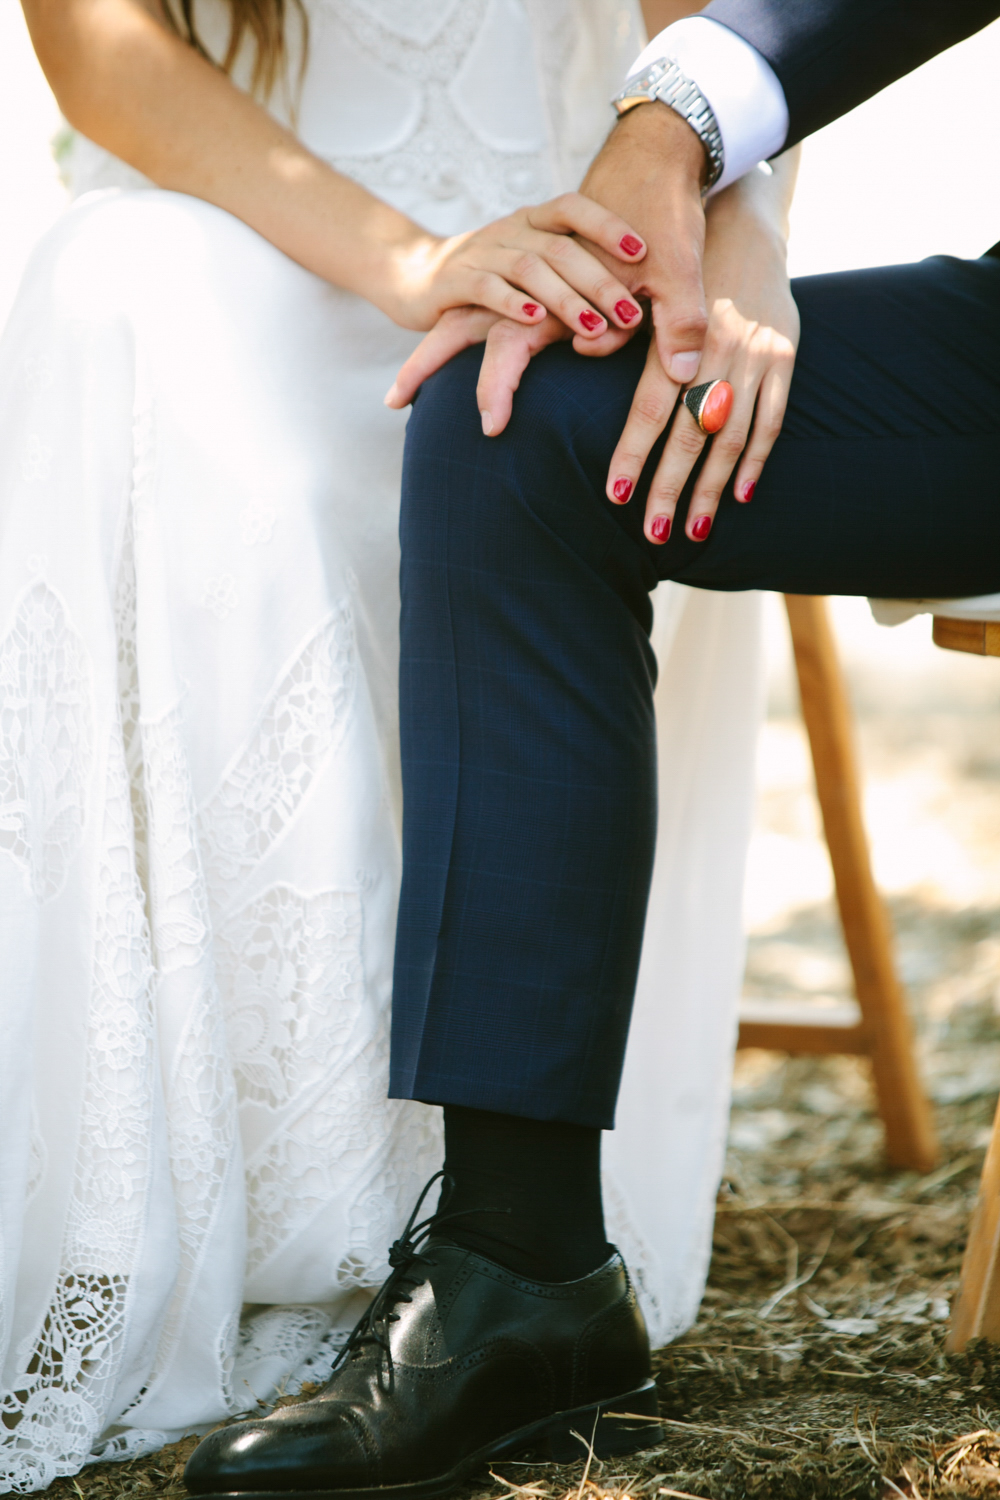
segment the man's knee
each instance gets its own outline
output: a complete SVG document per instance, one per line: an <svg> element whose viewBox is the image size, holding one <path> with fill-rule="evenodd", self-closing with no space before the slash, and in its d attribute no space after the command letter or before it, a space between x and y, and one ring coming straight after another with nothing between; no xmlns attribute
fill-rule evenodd
<svg viewBox="0 0 1000 1500"><path fill-rule="evenodd" d="M409 421L404 476L404 509L433 504L460 487L463 507L486 508L498 525L509 504L526 505L539 519L559 529L580 519L581 507L603 509L607 467L624 423L642 364L642 349L634 344L607 359L589 359L576 355L568 344L554 346L532 360L515 395L512 419L501 435L485 437L475 396L482 352L478 346L463 352L424 384Z"/></svg>
<svg viewBox="0 0 1000 1500"><path fill-rule="evenodd" d="M637 343L602 361L577 356L567 344L552 348L533 360L516 395L511 423L498 437L484 436L475 399L481 350L466 350L424 384L409 423L404 468L401 525L405 620L408 598L440 596L446 580L453 607L482 612L487 596L499 588L531 610L543 609L538 588L553 601L579 596L581 610L593 612L595 585L603 595L615 595L644 632L650 627L649 593L657 581L641 537L632 537L619 508L608 503L605 492L609 461L625 421L646 350Z"/></svg>

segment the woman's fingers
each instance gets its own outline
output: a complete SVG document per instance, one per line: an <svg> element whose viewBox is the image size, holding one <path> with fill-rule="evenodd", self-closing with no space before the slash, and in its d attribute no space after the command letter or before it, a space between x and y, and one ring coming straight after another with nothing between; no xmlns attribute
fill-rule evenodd
<svg viewBox="0 0 1000 1500"><path fill-rule="evenodd" d="M513 251L504 272L508 279L535 297L552 313L556 314L573 332L586 338L600 336L609 324L626 331L634 331L642 323L642 310L637 300L600 260L570 237L552 234L534 235L532 247L526 251Z"/></svg>
<svg viewBox="0 0 1000 1500"><path fill-rule="evenodd" d="M737 393L732 413L722 430L716 435L693 491L686 524L686 533L695 540L704 540L708 535L723 492L735 468L737 472L734 488L735 497L743 503L751 500L765 462L781 430L789 393L794 362L794 350L786 353L777 349L758 357L741 374L732 377ZM762 372L760 363L761 357L767 359Z"/></svg>
<svg viewBox="0 0 1000 1500"><path fill-rule="evenodd" d="M723 491L744 448L752 419L759 375L737 368L727 377L734 390L732 410L723 427L713 436L710 448L694 488L686 519L685 532L692 540L703 541L708 537ZM688 480L694 463L684 442L683 427L693 428L700 439L695 457L706 441L685 406L679 413L651 488L651 499L659 489L677 498Z"/></svg>
<svg viewBox="0 0 1000 1500"><path fill-rule="evenodd" d="M509 251L497 250L490 258L490 269L470 265L462 291L463 301L459 306L474 305L526 326L538 325L545 317L548 311L535 293L506 278L515 256ZM604 319L594 313L603 330Z"/></svg>
<svg viewBox="0 0 1000 1500"><path fill-rule="evenodd" d="M642 324L642 309L634 296L602 258L572 237L579 234L619 261L632 265L646 256L646 244L623 221L580 193L570 193L534 209L523 209L494 224L450 240L436 272L440 310L475 305L525 326L538 326L552 312L581 340L601 338L610 327L633 332Z"/></svg>
<svg viewBox="0 0 1000 1500"><path fill-rule="evenodd" d="M738 468L733 490L736 498L743 504L751 500L765 463L781 430L787 405L794 364L794 354L770 370L761 384L751 436Z"/></svg>
<svg viewBox="0 0 1000 1500"><path fill-rule="evenodd" d="M701 542L708 538L723 493L735 468L737 472L734 488L735 497L744 503L751 499L764 464L780 432L787 403L794 362L794 349L755 348L750 344L738 356L725 376L735 390L732 410L722 429L713 436L710 449L693 488L684 530L689 539ZM681 404L650 487L645 532L653 540L665 540L671 527L655 521L658 516L673 517L677 502L707 439L685 406ZM711 364L695 377L700 382L714 377ZM725 368L726 359L721 352L715 354L719 369Z"/></svg>
<svg viewBox="0 0 1000 1500"><path fill-rule="evenodd" d="M531 328L505 321L496 322L488 331L477 391L477 397L484 433L489 436L498 436L508 424L511 414L514 394L532 357L549 344L566 339L569 333L559 320L551 316L541 325Z"/></svg>
<svg viewBox="0 0 1000 1500"><path fill-rule="evenodd" d="M608 318L598 311L536 251L497 247L490 257L491 269L470 267L462 305L475 305L525 326L539 326L549 312L555 313L572 332L584 338L601 336L610 324L624 330L641 324L642 312L637 302L585 251L571 241L551 236L546 251L560 264L570 263L572 276L601 289L601 300L613 303Z"/></svg>
<svg viewBox="0 0 1000 1500"><path fill-rule="evenodd" d="M626 222L592 199L578 192L567 192L550 201L528 209L528 221L537 229L564 235L577 234L599 246L611 255L628 264L636 264L645 257L646 247L642 237L636 234Z"/></svg>
<svg viewBox="0 0 1000 1500"><path fill-rule="evenodd" d="M705 446L707 439L688 409L681 403L652 481L647 499L644 529L648 539L662 545L671 535L677 504L690 472ZM687 532L697 540L704 540L700 531L692 532L689 518ZM711 524L710 520L703 533L706 537Z"/></svg>
<svg viewBox="0 0 1000 1500"><path fill-rule="evenodd" d="M458 353L473 344L482 342L499 316L479 307L449 309L439 320L401 367L392 386L384 398L385 406L399 410L410 404L422 383Z"/></svg>
<svg viewBox="0 0 1000 1500"><path fill-rule="evenodd" d="M569 237L527 231L527 243L469 247L467 271L471 273L466 292L468 300L487 305L498 311L505 305L512 320L529 326L540 323L546 312L555 314L574 333L584 339L601 337L610 326L632 332L642 324L642 308L621 282L594 256ZM502 300L497 281L506 286L506 303Z"/></svg>
<svg viewBox="0 0 1000 1500"><path fill-rule="evenodd" d="M650 340L646 363L635 392L624 430L612 457L606 489L607 497L615 503L624 504L631 497L650 452L667 425L676 401L679 387L664 373L655 340ZM673 514L672 510L662 512L654 538L659 541L666 540ZM647 511L647 535L651 518Z"/></svg>

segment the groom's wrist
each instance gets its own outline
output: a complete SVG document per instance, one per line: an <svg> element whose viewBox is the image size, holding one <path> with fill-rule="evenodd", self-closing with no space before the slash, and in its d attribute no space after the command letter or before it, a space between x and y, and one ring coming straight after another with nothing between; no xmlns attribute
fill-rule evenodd
<svg viewBox="0 0 1000 1500"><path fill-rule="evenodd" d="M622 145L627 145L630 155L648 156L658 169L668 167L699 194L707 183L712 164L705 145L689 124L667 105L657 100L630 110L620 117L614 128L613 135Z"/></svg>
<svg viewBox="0 0 1000 1500"><path fill-rule="evenodd" d="M653 38L634 63L628 76L631 81L656 62L668 57L694 85L710 106L723 144L724 170L712 191L719 191L748 172L760 161L779 153L787 136L789 119L783 87L766 60L739 34L708 16L692 15L675 22Z"/></svg>
<svg viewBox="0 0 1000 1500"><path fill-rule="evenodd" d="M724 166L724 150L719 126L711 106L694 81L682 71L673 59L665 57L655 61L639 73L633 75L611 103L620 117L652 103L660 102L666 105L684 121L702 142L707 155L709 166L706 190L722 177Z"/></svg>

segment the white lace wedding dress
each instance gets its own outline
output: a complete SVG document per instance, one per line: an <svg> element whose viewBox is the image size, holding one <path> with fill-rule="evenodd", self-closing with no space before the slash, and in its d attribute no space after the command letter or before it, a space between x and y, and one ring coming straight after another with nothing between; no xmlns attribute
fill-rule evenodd
<svg viewBox="0 0 1000 1500"><path fill-rule="evenodd" d="M36 1490L95 1456L130 1456L266 1398L305 1366L316 1372L383 1272L386 1247L441 1154L436 1111L385 1099L393 930L399 875L399 786L396 711L398 485L405 418L380 400L414 341L368 305L321 282L218 208L152 186L80 139L68 160L78 201L36 248L0 349L0 1490ZM692 1321L702 1289L724 1135L741 954L739 911L759 686L756 600L670 590L659 601L661 817L654 895L618 1131L607 1139L609 1229L634 1267L654 1339L665 1341ZM439 232L471 226L576 182L609 123L607 101L642 43L634 0L310 0L311 48L295 119L316 152ZM222 0L204 0L207 35L221 36Z"/></svg>

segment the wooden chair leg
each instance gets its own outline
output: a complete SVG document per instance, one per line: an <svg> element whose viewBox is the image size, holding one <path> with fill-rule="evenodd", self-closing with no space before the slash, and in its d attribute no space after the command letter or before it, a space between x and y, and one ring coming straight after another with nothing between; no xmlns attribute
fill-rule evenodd
<svg viewBox="0 0 1000 1500"><path fill-rule="evenodd" d="M981 1337L1000 1343L1000 1106L999 1104L985 1161L963 1261L958 1299L954 1308L946 1348L959 1353L970 1339Z"/></svg>
<svg viewBox="0 0 1000 1500"><path fill-rule="evenodd" d="M869 1038L877 1103L885 1127L887 1156L894 1165L927 1172L937 1161L937 1143L929 1105L917 1074L911 1023L895 970L887 917L872 876L867 840L861 814L860 788L854 753L850 711L824 597L785 595L798 676L803 716L810 742L818 796L832 865L840 915L865 1031Z"/></svg>

